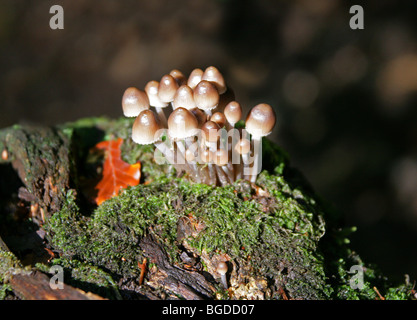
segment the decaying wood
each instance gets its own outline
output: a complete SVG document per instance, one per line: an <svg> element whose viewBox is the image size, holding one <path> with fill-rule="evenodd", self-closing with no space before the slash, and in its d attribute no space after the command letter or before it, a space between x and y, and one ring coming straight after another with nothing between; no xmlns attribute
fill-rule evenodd
<svg viewBox="0 0 417 320"><path fill-rule="evenodd" d="M27 300L103 300L103 298L95 294L85 292L79 289L74 288L66 284L63 287L63 289L53 289L50 285L50 280L48 276L39 272L35 272L31 274L19 274L12 276L9 282L15 294L22 299Z"/></svg>
<svg viewBox="0 0 417 320"><path fill-rule="evenodd" d="M9 251L9 249L0 236L0 249L4 251Z"/></svg>
<svg viewBox="0 0 417 320"><path fill-rule="evenodd" d="M24 200L32 203L36 203L39 207L38 217L41 221L61 208L65 195L70 183L70 173L69 142L62 132L53 128L48 127L24 126L18 126L5 129L1 131L0 140L0 148L9 155L3 161L10 162L25 186L19 190L19 196Z"/></svg>
<svg viewBox="0 0 417 320"><path fill-rule="evenodd" d="M164 249L150 234L142 239L139 245L151 262L155 263L157 266L166 276L158 280L159 284L170 291L188 300L199 300L211 298L213 297L215 290L214 286L201 274L197 272L185 270L170 264L168 256Z"/></svg>

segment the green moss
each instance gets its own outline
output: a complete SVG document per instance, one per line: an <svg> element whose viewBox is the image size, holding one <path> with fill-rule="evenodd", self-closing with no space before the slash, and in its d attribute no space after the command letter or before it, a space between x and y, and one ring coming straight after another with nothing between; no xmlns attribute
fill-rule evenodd
<svg viewBox="0 0 417 320"><path fill-rule="evenodd" d="M161 179L147 185L141 185L127 189L121 195L103 203L83 227L78 220L68 230L62 227L70 216L75 217L68 208L48 221L48 230L54 234L52 242L57 249L94 265L108 269L120 276L138 276L137 262L144 257L138 245L141 238L147 233L152 233L160 242L164 243L173 262L178 262L179 245L177 231L178 220L182 217L193 216L204 228L196 237L188 237L187 241L200 255L204 251L212 254L225 253L238 261L245 261L250 257L250 263L256 272L278 281L295 297L312 298L325 298L330 296L331 291L325 280L323 265L323 258L317 250L317 243L323 232L323 222L311 208L311 200L308 206L294 199L294 192L284 193L263 199L268 202L268 208L260 199L253 195L249 199L243 182L223 188L216 188L205 185L193 184L181 179ZM276 187L270 189L272 194L277 193L279 178L265 173L261 181L268 181Z"/></svg>
<svg viewBox="0 0 417 320"><path fill-rule="evenodd" d="M52 249L60 254L60 259L52 262L63 266L71 284L111 298L120 298L117 284L121 280L137 279L140 273L138 264L145 256L140 247L141 239L149 233L164 246L172 264L182 266L180 255L184 247L201 257L207 257L201 260L206 272L210 269L210 259L221 254L227 254L232 261L254 277L265 279L270 290L269 298L282 299L282 288L291 298L310 299L374 299L378 298L376 289L387 299L410 299L410 284L392 285L376 268L366 265L349 247L349 235L353 229L340 229L337 215L325 205L299 173L290 167L288 156L279 147L267 140L263 139L263 172L258 176L257 185L262 191L255 189L247 181L240 181L225 187L215 187L194 183L175 177L168 167L157 165L153 160L153 147L134 144L129 138L132 119L119 119L91 118L64 125L60 128L72 143L72 154L77 169L75 177L91 175L102 162L90 149L99 141L119 137L125 139L122 149L123 159L129 163L142 162L142 184L125 189L120 195L105 202L93 210L80 201L82 190L77 182L75 188L67 191L63 207L43 224L48 236L48 243ZM354 265L364 266L364 287L360 290L351 288L349 268Z"/></svg>

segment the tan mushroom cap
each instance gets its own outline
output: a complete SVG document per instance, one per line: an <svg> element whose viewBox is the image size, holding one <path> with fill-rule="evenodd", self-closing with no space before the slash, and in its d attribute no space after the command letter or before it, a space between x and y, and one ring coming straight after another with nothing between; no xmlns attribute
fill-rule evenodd
<svg viewBox="0 0 417 320"><path fill-rule="evenodd" d="M220 112L216 112L210 117L210 121L212 121L218 124L220 128L223 128L225 125L227 120L224 114Z"/></svg>
<svg viewBox="0 0 417 320"><path fill-rule="evenodd" d="M170 137L174 140L178 140L187 138L197 134L198 130L198 121L192 112L184 108L180 107L172 111L168 119L168 133Z"/></svg>
<svg viewBox="0 0 417 320"><path fill-rule="evenodd" d="M124 116L129 117L137 117L141 111L148 109L150 106L148 97L145 92L134 87L130 87L125 90L122 99L122 107Z"/></svg>
<svg viewBox="0 0 417 320"><path fill-rule="evenodd" d="M172 69L169 74L175 79L178 85L179 86L180 86L187 83L187 80L185 76L181 71L177 69Z"/></svg>
<svg viewBox="0 0 417 320"><path fill-rule="evenodd" d="M228 154L228 152L224 149L217 149L215 153L214 154L214 163L219 166L223 166L227 165L229 159Z"/></svg>
<svg viewBox="0 0 417 320"><path fill-rule="evenodd" d="M161 101L158 94L159 86L159 82L155 80L151 80L146 84L145 88L145 92L147 93L149 100L151 106L158 108L163 108L168 106L168 103Z"/></svg>
<svg viewBox="0 0 417 320"><path fill-rule="evenodd" d="M202 69L196 68L190 74L188 78L187 84L190 88L194 89L202 79L203 74L204 72Z"/></svg>
<svg viewBox="0 0 417 320"><path fill-rule="evenodd" d="M251 145L249 140L244 138L241 138L238 143L235 145L234 150L240 154L246 154L250 151Z"/></svg>
<svg viewBox="0 0 417 320"><path fill-rule="evenodd" d="M168 74L162 77L159 83L158 90L158 96L161 101L165 103L168 103L173 101L178 88L179 87L177 82L174 78L174 77Z"/></svg>
<svg viewBox="0 0 417 320"><path fill-rule="evenodd" d="M209 81L215 85L220 95L226 92L227 88L226 89L226 84L223 76L219 70L216 67L212 66L208 66L210 67L206 68L202 76L202 80L204 80Z"/></svg>
<svg viewBox="0 0 417 320"><path fill-rule="evenodd" d="M133 124L132 131L132 140L136 143L143 145L152 144L159 140L164 132L163 128L157 115L152 110L148 109L143 111L138 115Z"/></svg>
<svg viewBox="0 0 417 320"><path fill-rule="evenodd" d="M198 121L198 127L201 128L203 124L207 121L207 116L204 111L196 107L191 109L190 108L190 112L192 112L197 119Z"/></svg>
<svg viewBox="0 0 417 320"><path fill-rule="evenodd" d="M269 104L261 103L252 108L248 115L246 119L246 131L250 133L254 138L259 138L270 134L275 124L276 119L274 110L272 108Z"/></svg>
<svg viewBox="0 0 417 320"><path fill-rule="evenodd" d="M193 90L187 85L181 85L176 91L172 103L173 109L175 109L179 107L182 107L189 110L194 108L196 107L193 95Z"/></svg>
<svg viewBox="0 0 417 320"><path fill-rule="evenodd" d="M219 94L216 88L213 84L208 81L202 80L198 84L194 89L194 100L197 107L205 111L209 111L213 109L218 105L219 101Z"/></svg>
<svg viewBox="0 0 417 320"><path fill-rule="evenodd" d="M203 135L202 137L204 140L205 141L213 143L213 142L217 142L219 138L220 138L219 133L220 128L218 124L212 121L207 121L202 125L201 130Z"/></svg>
<svg viewBox="0 0 417 320"><path fill-rule="evenodd" d="M233 126L241 119L242 115L242 109L240 104L236 101L230 101L226 106L224 110L224 114L228 122Z"/></svg>
<svg viewBox="0 0 417 320"><path fill-rule="evenodd" d="M216 270L219 274L224 275L227 273L228 269L228 267L226 263L224 262L219 262L217 267Z"/></svg>

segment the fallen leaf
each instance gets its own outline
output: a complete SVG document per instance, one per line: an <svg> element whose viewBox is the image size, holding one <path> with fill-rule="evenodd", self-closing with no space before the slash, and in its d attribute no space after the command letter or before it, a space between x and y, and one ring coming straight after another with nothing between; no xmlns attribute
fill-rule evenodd
<svg viewBox="0 0 417 320"><path fill-rule="evenodd" d="M120 191L122 189L139 184L141 173L141 162L131 165L122 160L120 147L123 143L123 139L119 138L117 140L105 141L98 143L95 148L105 150L105 161L103 165L103 177L100 182L96 185L95 189L98 189L98 194L95 200L98 205L107 200L117 195Z"/></svg>

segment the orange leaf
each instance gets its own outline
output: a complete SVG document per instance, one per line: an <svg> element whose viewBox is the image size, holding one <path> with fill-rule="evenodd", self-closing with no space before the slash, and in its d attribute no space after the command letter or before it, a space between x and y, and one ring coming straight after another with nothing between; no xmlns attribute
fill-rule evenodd
<svg viewBox="0 0 417 320"><path fill-rule="evenodd" d="M94 147L105 150L105 161L103 165L103 179L94 187L99 190L95 200L98 205L118 194L120 190L125 188L128 186L134 186L139 184L141 173L141 163L139 162L133 165L128 164L121 159L121 152L120 147L123 143L123 139L119 138L117 140L105 141L100 142Z"/></svg>

